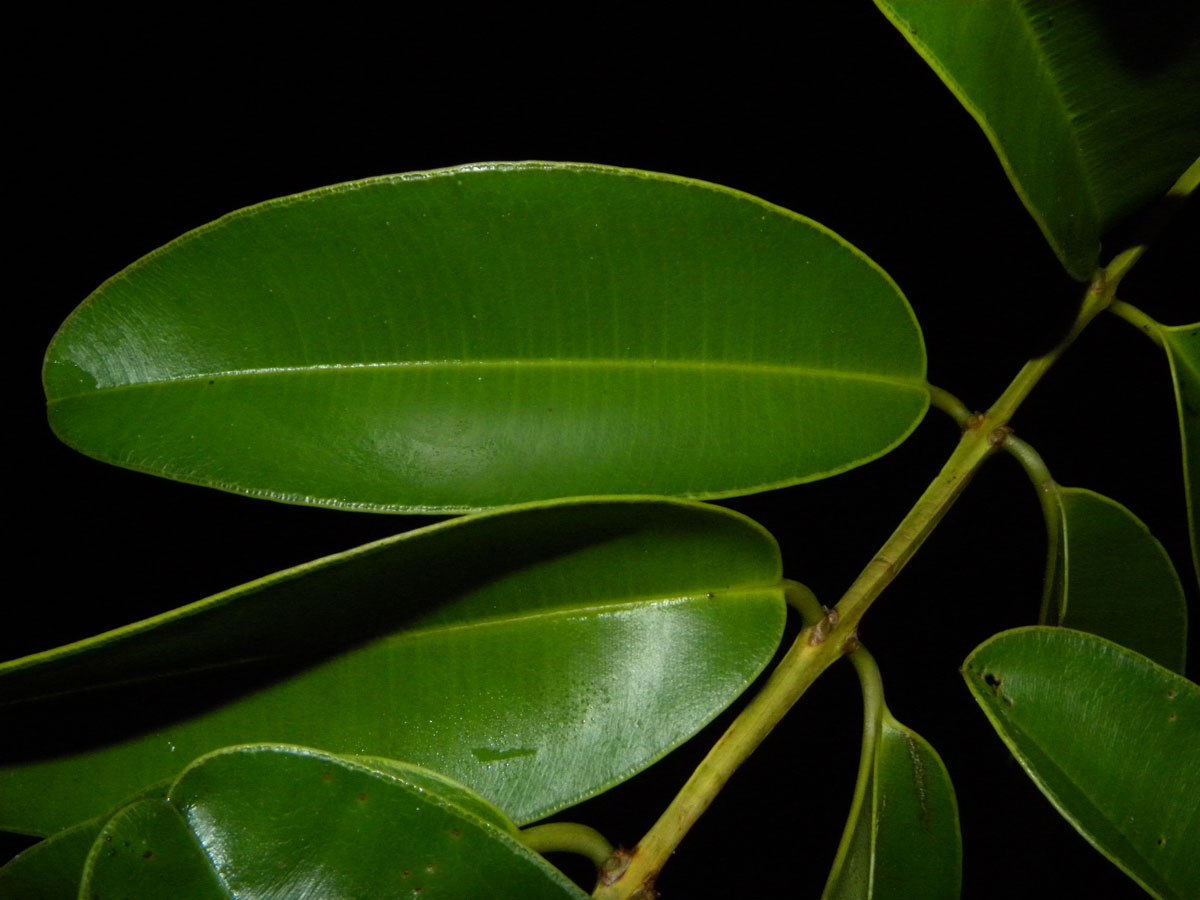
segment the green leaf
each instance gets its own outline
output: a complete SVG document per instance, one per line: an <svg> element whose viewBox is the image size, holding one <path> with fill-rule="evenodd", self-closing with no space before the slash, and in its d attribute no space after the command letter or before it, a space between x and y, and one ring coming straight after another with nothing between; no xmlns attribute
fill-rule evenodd
<svg viewBox="0 0 1200 900"><path fill-rule="evenodd" d="M340 753L401 758L445 773L492 801L519 822L532 821L605 789L646 767L691 736L740 694L770 660L781 636L785 614L778 548L764 529L739 514L704 504L656 498L560 501L456 519L290 569L96 638L0 665L0 732L24 735L0 768L0 828L46 835L106 810L148 784L173 777L182 762L220 747L249 742L300 743Z"/></svg>
<svg viewBox="0 0 1200 900"><path fill-rule="evenodd" d="M1086 839L1159 900L1186 900L1200 895L1200 752L1200 686L1121 646L1090 634L1061 628L1033 627L1004 632L981 644L966 660L963 671L969 688L1004 741L1045 796Z"/></svg>
<svg viewBox="0 0 1200 900"><path fill-rule="evenodd" d="M223 750L196 762L173 785L167 800L136 803L112 818L93 847L83 879L81 897L168 896L182 900L228 900L233 897L419 897L426 900L492 896L499 883L507 896L530 898L585 898L585 894L513 836L513 828L475 815L480 798L470 805L460 804L466 790L426 771L415 773L395 761L382 768L300 747L252 746Z"/></svg>
<svg viewBox="0 0 1200 900"><path fill-rule="evenodd" d="M50 344L44 374L51 425L65 443L106 462L187 482L289 502L389 512L465 511L552 497L598 494L736 495L828 476L884 455L912 431L928 406L923 339L908 304L890 278L861 253L819 224L746 194L694 180L599 166L534 162L484 164L349 183L263 203L189 233L109 279L73 313Z"/></svg>
<svg viewBox="0 0 1200 900"><path fill-rule="evenodd" d="M971 3L930 0L875 0L877 4L981 126L1015 188L1069 274L1088 281L1098 263L1100 234L1124 215L1164 193L1200 152L1200 20L1188 5L1099 3L1082 0L995 0Z"/></svg>
<svg viewBox="0 0 1200 900"><path fill-rule="evenodd" d="M77 900L83 868L91 848L111 814L106 814L62 831L27 849L0 868L0 896L17 900Z"/></svg>
<svg viewBox="0 0 1200 900"><path fill-rule="evenodd" d="M58 832L19 854L0 868L0 897L24 900L77 900L81 876L91 848L103 827L113 815L114 809ZM141 792L126 803L119 804L121 808L140 800L165 796L168 784L159 784Z"/></svg>
<svg viewBox="0 0 1200 900"><path fill-rule="evenodd" d="M873 660L854 659L864 690L864 737L858 777L850 815L824 894L824 900L906 900L917 896L926 900L956 900L960 896L962 853L957 806L953 786L941 758L927 741L896 720L885 705L878 673Z"/></svg>
<svg viewBox="0 0 1200 900"><path fill-rule="evenodd" d="M180 898L184 900L234 900L234 895L215 868L182 809L166 800L144 800L120 810L106 824L93 844L81 874L80 896L90 898L147 896ZM261 849L266 861L281 858L279 848L268 843L271 836L266 836ZM286 848L297 846L308 849L300 840L276 841ZM247 791L249 802L262 802L261 794ZM218 845L223 836L218 827L205 829L214 833ZM315 883L322 873L319 868L309 876ZM257 836L246 834L243 839L255 840Z"/></svg>
<svg viewBox="0 0 1200 900"><path fill-rule="evenodd" d="M1136 516L1118 502L1088 490L1076 488L1058 488L1058 536L1052 543L1043 622L1090 632L1124 645L1177 672L1184 673L1187 643L1187 603L1180 579L1165 549Z"/></svg>
<svg viewBox="0 0 1200 900"><path fill-rule="evenodd" d="M1177 398L1183 447L1184 470L1194 569L1200 582L1200 456L1200 322L1188 325L1172 327L1160 326L1160 331L1169 359Z"/></svg>

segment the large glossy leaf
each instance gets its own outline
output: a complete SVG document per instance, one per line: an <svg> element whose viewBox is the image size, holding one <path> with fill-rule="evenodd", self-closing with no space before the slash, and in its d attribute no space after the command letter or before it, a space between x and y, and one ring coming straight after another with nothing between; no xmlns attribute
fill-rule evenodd
<svg viewBox="0 0 1200 900"><path fill-rule="evenodd" d="M147 800L127 807L108 822L94 844L83 873L80 897L170 897L174 900L228 900L235 897L302 897L308 900L339 900L350 897L419 897L425 900L494 896L533 898L586 898L585 894L518 840L496 813L480 817L481 799L463 804L464 790L424 771L411 778L407 767L391 762L386 769L297 747L261 746L223 750L197 762L178 779L165 800Z"/></svg>
<svg viewBox="0 0 1200 900"><path fill-rule="evenodd" d="M1184 472L1192 547L1194 570L1200 581L1200 475L1200 323L1174 327L1164 327L1160 329L1169 358L1176 392L1183 446Z"/></svg>
<svg viewBox="0 0 1200 900"><path fill-rule="evenodd" d="M1128 647L1177 672L1184 673L1187 642L1187 603L1180 580L1166 551L1137 517L1119 503L1086 489L1058 488L1058 535L1052 542L1043 622L1092 632Z"/></svg>
<svg viewBox="0 0 1200 900"><path fill-rule="evenodd" d="M956 797L949 775L938 754L927 741L894 718L883 701L882 688L873 661L864 667L858 659L856 667L864 681L865 716L863 745L854 799L838 854L824 892L823 900L906 900L917 896L926 900L958 900L961 887L962 853Z"/></svg>
<svg viewBox="0 0 1200 900"><path fill-rule="evenodd" d="M1200 746L1200 687L1138 654L1094 635L1062 628L1034 627L1000 633L979 646L967 659L963 669L969 688L1006 744L1044 794L1084 837L1157 898L1179 900L1200 896Z"/></svg>
<svg viewBox="0 0 1200 900"><path fill-rule="evenodd" d="M943 2L939 0L876 0L877 4L981 125L1021 198L1070 274L1087 281L1098 262L1100 234L1120 217L1164 192L1200 154L1200 18L1188 4L1128 4L1082 0L988 0L984 2Z"/></svg>
<svg viewBox="0 0 1200 900"><path fill-rule="evenodd" d="M184 481L291 502L386 511L462 511L559 496L646 493L712 498L829 476L884 454L910 433L927 408L923 341L909 306L887 275L836 235L803 217L737 191L682 178L589 165L522 163L478 165L369 180L318 190L245 209L179 238L103 284L66 322L49 347L44 375L52 426L67 444L107 462Z"/></svg>
<svg viewBox="0 0 1200 900"><path fill-rule="evenodd" d="M533 820L604 789L655 761L698 730L740 693L770 660L783 630L784 606L778 549L766 531L738 514L704 504L655 498L561 501L452 520L285 571L118 631L0 666L0 827L46 835L110 808L145 785L172 777L182 762L220 747L249 742L301 743L338 752L401 758L445 773L487 797L520 822Z"/></svg>

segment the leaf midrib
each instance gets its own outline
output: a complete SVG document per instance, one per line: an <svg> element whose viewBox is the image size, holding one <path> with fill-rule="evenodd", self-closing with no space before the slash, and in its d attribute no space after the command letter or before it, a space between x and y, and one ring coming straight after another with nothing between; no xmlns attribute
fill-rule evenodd
<svg viewBox="0 0 1200 900"><path fill-rule="evenodd" d="M543 620L596 617L651 608L679 607L697 603L721 603L749 599L752 595L779 587L779 582L763 582L714 591L710 597L703 591L668 597L651 595L625 598L619 601L567 607L546 608L518 614L502 613L496 615L422 626L406 627L336 652L319 660L318 664L362 651L371 646L392 645L411 640L478 629L515 626ZM107 681L93 682L82 688L69 688L20 698L0 703L0 707L89 693L94 691L125 687L216 670L224 670L285 658L288 654L279 651L235 658L181 669L168 669ZM63 658L57 657L47 661L51 665Z"/></svg>
<svg viewBox="0 0 1200 900"><path fill-rule="evenodd" d="M159 387L220 379L269 378L320 373L341 373L376 370L481 369L596 369L655 370L676 372L842 380L883 384L923 391L927 389L924 376L904 376L873 372L783 364L657 359L510 358L490 360L417 360L353 363L319 363L307 365L218 370L136 382L98 386L87 391L48 398L50 404L98 394Z"/></svg>
<svg viewBox="0 0 1200 900"><path fill-rule="evenodd" d="M1022 0L1012 0L1013 6L1030 43L1034 49L1039 66L1050 86L1070 141L1071 149L1095 220L1098 224L1101 220L1094 176L1083 148L1077 121L1065 94L1059 77L1048 59L1048 55L1038 33L1033 27L1031 14Z"/></svg>
<svg viewBox="0 0 1200 900"><path fill-rule="evenodd" d="M497 615L422 627L418 625L377 639L381 643L393 643L413 638L466 630L523 624L543 619L582 618L625 612L648 607L661 608L682 606L692 603L713 603L743 600L756 593L780 587L779 582L764 582L760 584L744 585L712 592L712 597L706 596L707 592L701 591L669 597L651 595L627 598L619 601L567 607L545 608L515 615L502 613Z"/></svg>

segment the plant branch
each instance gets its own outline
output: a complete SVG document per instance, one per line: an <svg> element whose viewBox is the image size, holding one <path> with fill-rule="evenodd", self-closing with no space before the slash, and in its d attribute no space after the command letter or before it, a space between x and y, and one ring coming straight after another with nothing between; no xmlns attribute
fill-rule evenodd
<svg viewBox="0 0 1200 900"><path fill-rule="evenodd" d="M936 477L836 605L818 623L806 625L760 691L729 726L627 860L628 865L596 888L594 900L650 900L657 896L653 885L663 865L732 775L824 670L857 647L857 626L865 612L917 552L987 458L1003 446L1011 436L1010 419L1043 376L1092 319L1111 304L1117 282L1100 269L1089 286L1076 321L1065 339L1049 355L1027 362L989 411L969 417L957 446Z"/></svg>

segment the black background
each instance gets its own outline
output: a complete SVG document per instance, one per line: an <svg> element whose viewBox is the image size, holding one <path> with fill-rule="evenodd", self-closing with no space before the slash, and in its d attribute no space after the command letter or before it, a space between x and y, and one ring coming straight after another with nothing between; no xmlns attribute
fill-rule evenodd
<svg viewBox="0 0 1200 900"><path fill-rule="evenodd" d="M41 353L58 324L101 280L184 231L263 199L360 177L496 159L549 159L596 162L676 173L732 186L815 218L854 242L892 274L909 298L926 333L930 379L979 409L993 401L1025 359L1051 347L1073 315L1082 288L1065 277L974 122L870 3L843 3L796 21L742 10L738 21L496 12L486 17L451 8L417 19L290 22L286 33L215 21L72 22L69 34L48 21L29 33L28 53L10 61L11 132L9 332L11 556L12 582L0 659L31 652L152 614L272 571L431 521L291 507L185 486L103 466L60 446L46 427L39 382ZM987 467L916 560L869 614L861 633L879 661L893 712L938 747L956 783L964 830L965 897L1144 896L1053 813L995 737L956 673L965 654L994 631L1035 621L1040 597L1045 534L1035 496L1015 463L1001 456ZM659 884L667 897L819 897L850 799L858 755L859 696L848 666L826 675L734 780L678 851ZM1039 448L1059 483L1094 488L1129 505L1168 546L1194 602L1196 584L1188 557L1175 408L1162 352L1121 321L1098 320L1018 414L1016 431ZM909 442L881 461L825 482L727 502L763 522L781 540L787 573L834 602L950 453L957 429L935 411ZM599 826L614 842L635 843L728 719L728 715L665 762L563 817ZM1195 256L1195 232L1178 226L1129 277L1122 295L1170 325L1195 320L1198 305L1183 269Z"/></svg>

